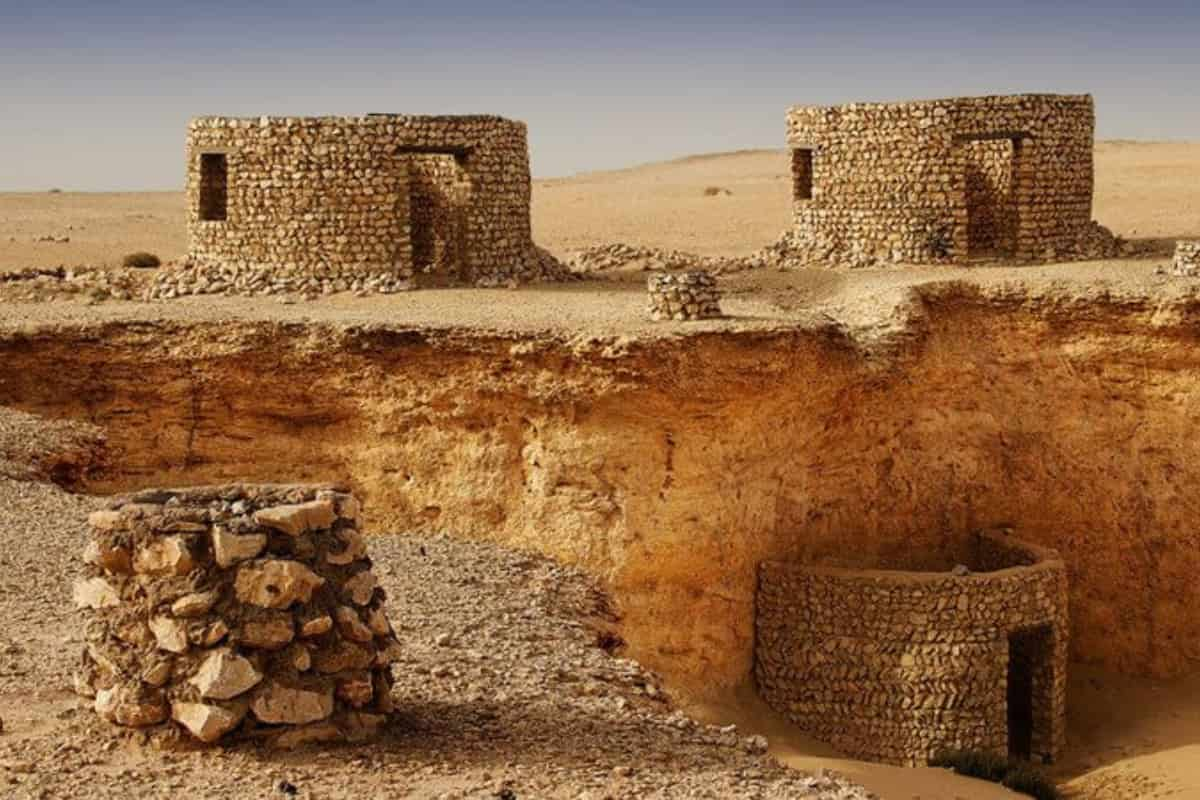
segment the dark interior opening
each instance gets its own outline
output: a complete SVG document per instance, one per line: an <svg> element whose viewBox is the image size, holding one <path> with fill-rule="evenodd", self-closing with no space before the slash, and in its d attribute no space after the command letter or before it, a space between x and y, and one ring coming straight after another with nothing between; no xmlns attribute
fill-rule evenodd
<svg viewBox="0 0 1200 800"><path fill-rule="evenodd" d="M962 141L965 154L965 201L967 209L967 240L969 257L1010 256L1015 252L1017 233L1017 173L1016 166L1021 150L1021 138L1009 136L982 136Z"/></svg>
<svg viewBox="0 0 1200 800"><path fill-rule="evenodd" d="M813 150L806 148L792 149L792 163L794 199L799 200L808 200L813 198Z"/></svg>
<svg viewBox="0 0 1200 800"><path fill-rule="evenodd" d="M438 285L439 281L455 282L470 279L464 272L466 263L467 213L471 192L470 178L463 155L440 148L405 148L400 151L408 160L409 186L409 218L413 265L423 285Z"/></svg>
<svg viewBox="0 0 1200 800"><path fill-rule="evenodd" d="M1027 760L1032 757L1034 750L1034 740L1037 712L1037 676L1051 656L1051 631L1049 627L1039 627L1011 633L1009 637L1009 651L1007 685L1007 710L1008 744L1010 756Z"/></svg>
<svg viewBox="0 0 1200 800"><path fill-rule="evenodd" d="M203 153L200 158L199 216L202 221L224 221L227 217L228 167L226 155L219 153Z"/></svg>

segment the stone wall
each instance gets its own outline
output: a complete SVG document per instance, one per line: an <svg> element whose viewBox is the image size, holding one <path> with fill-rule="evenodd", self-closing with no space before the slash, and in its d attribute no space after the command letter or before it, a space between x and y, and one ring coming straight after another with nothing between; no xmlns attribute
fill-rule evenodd
<svg viewBox="0 0 1200 800"><path fill-rule="evenodd" d="M190 261L197 265L267 271L277 277L300 275L326 279L360 280L373 276L408 278L435 265L453 279L485 284L545 277L550 265L532 244L530 228L531 186L525 124L491 116L437 117L374 115L357 117L231 119L201 117L190 122L187 142ZM224 219L209 213L222 184L225 188ZM223 175L214 174L217 162L223 163Z"/></svg>
<svg viewBox="0 0 1200 800"><path fill-rule="evenodd" d="M721 317L720 294L715 278L704 270L690 270L682 272L653 274L647 278L648 300L647 311L653 320L694 320Z"/></svg>
<svg viewBox="0 0 1200 800"><path fill-rule="evenodd" d="M1067 647L1067 580L1064 564L1055 553L1011 538L1006 531L987 531L974 537L971 561L977 573L961 567L946 573L843 569L770 562L760 565L756 624L755 673L759 691L768 704L807 731L852 756L908 765L923 764L947 749L974 749L1006 754L1010 751L1047 761L1058 758L1064 744ZM1025 679L1024 695L1008 698L1009 675L1014 676L1014 692ZM1029 705L1027 717L1019 717L1022 702ZM1010 656L1017 669L1010 673Z"/></svg>
<svg viewBox="0 0 1200 800"><path fill-rule="evenodd" d="M1200 276L1200 240L1195 241L1185 240L1177 242L1171 269L1171 273L1177 276L1188 277L1195 277Z"/></svg>
<svg viewBox="0 0 1200 800"><path fill-rule="evenodd" d="M265 739L284 747L309 741L360 740L373 734L392 709L390 664L398 658L399 646L384 612L384 593L377 586L363 537L357 532L358 503L352 496L325 486L234 485L196 489L146 491L121 499L91 516L92 538L85 553L86 573L75 587L75 603L86 613L86 643L75 685L100 715L117 725L185 732L205 743L235 737Z"/></svg>
<svg viewBox="0 0 1200 800"><path fill-rule="evenodd" d="M904 103L791 108L787 114L788 142L797 171L796 182L812 179L811 198L797 189L793 207L792 242L816 259L846 260L853 264L962 262L980 254L1029 261L1112 255L1116 241L1092 222L1094 112L1091 96L1025 95L1002 97L962 98Z"/></svg>

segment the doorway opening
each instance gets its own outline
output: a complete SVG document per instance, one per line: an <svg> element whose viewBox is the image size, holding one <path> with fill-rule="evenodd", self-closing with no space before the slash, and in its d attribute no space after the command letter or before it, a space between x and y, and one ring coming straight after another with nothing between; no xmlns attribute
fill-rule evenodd
<svg viewBox="0 0 1200 800"><path fill-rule="evenodd" d="M1017 190L1018 178L1017 166L1021 155L1023 137L1012 134L999 134L992 136L982 136L963 139L965 171L966 238L968 258L1012 257L1017 250L1018 218Z"/></svg>
<svg viewBox="0 0 1200 800"><path fill-rule="evenodd" d="M1008 639L1007 709L1008 747L1010 756L1030 760L1038 751L1037 740L1048 733L1041 729L1045 724L1051 668L1053 635L1049 625L1013 632Z"/></svg>
<svg viewBox="0 0 1200 800"><path fill-rule="evenodd" d="M467 167L469 150L450 147L403 147L397 153L407 161L409 185L409 229L414 272L423 285L469 281L472 277L467 274L467 212L471 197L471 182Z"/></svg>

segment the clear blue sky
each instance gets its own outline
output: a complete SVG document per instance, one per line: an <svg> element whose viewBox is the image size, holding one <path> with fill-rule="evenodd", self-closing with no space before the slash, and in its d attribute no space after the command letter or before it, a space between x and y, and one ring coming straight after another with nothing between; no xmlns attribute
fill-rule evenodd
<svg viewBox="0 0 1200 800"><path fill-rule="evenodd" d="M1092 92L1096 97L1101 138L1200 139L1200 0L1005 0L1001 2L894 0L683 2L613 0L386 2L379 0L192 2L132 0L0 0L0 190L58 188L86 190L177 188L182 184L184 127L196 115L415 113L497 113L529 122L534 173L546 177L716 150L782 146L784 110L788 105L1033 91Z"/></svg>

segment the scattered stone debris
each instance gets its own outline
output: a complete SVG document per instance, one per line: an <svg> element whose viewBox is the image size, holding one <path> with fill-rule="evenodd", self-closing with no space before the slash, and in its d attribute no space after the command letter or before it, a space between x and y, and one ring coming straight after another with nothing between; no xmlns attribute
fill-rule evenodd
<svg viewBox="0 0 1200 800"><path fill-rule="evenodd" d="M721 317L720 294L714 277L701 269L676 273L660 273L649 276L647 283L648 291L648 312L653 320L696 320Z"/></svg>

